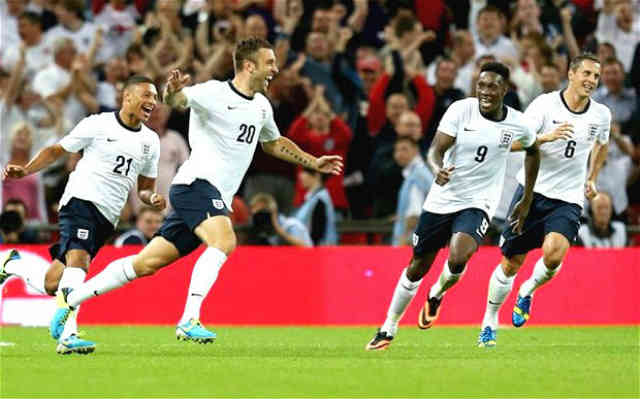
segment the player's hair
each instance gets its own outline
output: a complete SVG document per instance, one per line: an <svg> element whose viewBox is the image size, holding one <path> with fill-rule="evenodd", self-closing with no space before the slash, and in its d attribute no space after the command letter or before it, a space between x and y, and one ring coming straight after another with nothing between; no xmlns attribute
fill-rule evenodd
<svg viewBox="0 0 640 399"><path fill-rule="evenodd" d="M569 66L570 70L574 71L574 72L579 68L583 61L588 60L592 61L596 63L600 64L600 61L598 57L594 54L589 52L585 52L577 56L572 59Z"/></svg>
<svg viewBox="0 0 640 399"><path fill-rule="evenodd" d="M272 44L267 41L263 39L253 37L246 39L242 40L236 44L236 47L234 53L234 66L236 70L243 70L243 63L245 60L249 60L253 62L257 62L255 55L260 49L264 48L269 49L273 49Z"/></svg>
<svg viewBox="0 0 640 399"><path fill-rule="evenodd" d="M482 14L487 13L494 13L498 15L499 17L503 15L504 15L502 10L494 5L488 5L479 10L477 17L478 19Z"/></svg>
<svg viewBox="0 0 640 399"><path fill-rule="evenodd" d="M509 69L503 64L499 62L489 62L481 67L480 73L485 72L492 72L501 76L506 84L509 81L510 75Z"/></svg>
<svg viewBox="0 0 640 399"><path fill-rule="evenodd" d="M623 72L624 74L624 66L620 60L618 58L614 57L607 57L602 63L603 69L605 66L614 65L618 65Z"/></svg>
<svg viewBox="0 0 640 399"><path fill-rule="evenodd" d="M19 15L19 19L23 18L27 20L32 24L38 25L42 30L42 20L41 15L37 13L32 11L24 11Z"/></svg>
<svg viewBox="0 0 640 399"><path fill-rule="evenodd" d="M129 77L124 83L124 84L122 88L123 91L127 89L128 87L136 85L142 83L146 83L151 84L155 86L155 82L150 78L142 75L136 75Z"/></svg>

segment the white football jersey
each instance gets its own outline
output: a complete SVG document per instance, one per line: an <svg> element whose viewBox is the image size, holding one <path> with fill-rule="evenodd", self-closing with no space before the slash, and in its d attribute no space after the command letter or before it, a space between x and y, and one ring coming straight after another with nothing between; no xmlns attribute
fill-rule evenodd
<svg viewBox="0 0 640 399"><path fill-rule="evenodd" d="M226 206L230 211L233 196L237 191L252 160L258 142L271 141L280 138L280 133L273 118L273 111L270 103L264 95L257 92L253 98L243 95L228 81L211 80L206 82L183 88L182 92L188 98L188 105L191 109L189 121L189 143L192 149L190 156L180 168L173 180L172 184L190 184L197 178L207 180L219 190Z"/></svg>
<svg viewBox="0 0 640 399"><path fill-rule="evenodd" d="M77 152L83 149L83 156L70 176L60 203L60 209L73 197L92 202L106 218L115 226L131 189L137 182L138 174L151 178L157 177L160 148L159 136L143 124L137 131L124 125L116 112L107 112L86 117L66 136L61 139L59 143L67 152Z"/></svg>
<svg viewBox="0 0 640 399"><path fill-rule="evenodd" d="M499 201L505 174L507 160L513 140L520 141L525 148L534 144L536 138L532 123L519 111L506 106L506 115L502 121L494 121L486 118L481 115L477 98L467 98L452 103L443 116L437 130L455 138L455 144L445 152L443 163L444 167L454 166L450 181L444 185L433 184L424 203L423 209L432 213L443 214L451 213L470 208L480 209L487 213L489 220L493 217Z"/></svg>
<svg viewBox="0 0 640 399"><path fill-rule="evenodd" d="M573 137L569 140L561 140L545 143L540 146L541 156L541 163L535 186L534 191L549 198L557 199L583 206L584 198L584 184L587 176L588 160L591 151L596 141L603 144L608 144L611 119L611 113L608 107L591 99L583 112L577 113L570 111L561 95L562 91L557 91L540 95L526 109L525 114L533 123L537 134L546 133L552 131L559 125L565 122L571 123L574 127ZM520 184L524 183L524 173L521 169L517 177Z"/></svg>

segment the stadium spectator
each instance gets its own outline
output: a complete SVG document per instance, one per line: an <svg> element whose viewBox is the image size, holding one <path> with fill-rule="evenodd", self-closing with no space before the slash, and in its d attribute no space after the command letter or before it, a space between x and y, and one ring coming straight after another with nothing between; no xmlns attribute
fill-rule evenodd
<svg viewBox="0 0 640 399"><path fill-rule="evenodd" d="M27 223L28 217L26 205L24 201L18 198L9 198L2 208L2 212L8 212L15 211L20 215L22 227L20 230L18 239L20 243L28 244L32 244L41 242L45 242L46 239L50 238L48 232L39 231L36 226L31 225L34 223Z"/></svg>
<svg viewBox="0 0 640 399"><path fill-rule="evenodd" d="M6 44L7 48L3 54L1 60L2 67L6 70L13 70L18 62L20 58L24 57L24 76L26 80L30 82L34 77L36 73L49 65L53 56L52 45L45 40L42 30L42 25L40 15L30 11L25 11L19 16L18 20L19 40Z"/></svg>
<svg viewBox="0 0 640 399"><path fill-rule="evenodd" d="M487 5L478 11L476 20L472 27L472 32L474 35L474 42L476 59L484 55L489 54L494 55L499 61L514 60L518 59L518 52L513 42L508 38L503 35L505 26L505 17L502 11L498 8L492 5ZM479 2L472 2L472 7L474 4Z"/></svg>
<svg viewBox="0 0 640 399"><path fill-rule="evenodd" d="M561 89L561 75L559 69L557 65L553 63L547 63L541 66L540 73L540 83L542 87L542 92L547 93Z"/></svg>
<svg viewBox="0 0 640 399"><path fill-rule="evenodd" d="M20 234L23 228L23 224L22 219L19 213L15 211L9 211L0 213L0 244L16 244L20 243Z"/></svg>
<svg viewBox="0 0 640 399"><path fill-rule="evenodd" d="M248 233L248 244L253 245L269 245L273 246L282 245L288 245L305 247L309 247L313 245L309 231L305 225L300 220L293 217L288 217L278 212L277 202L273 196L267 193L257 193L251 199L249 203L252 216L251 228Z"/></svg>
<svg viewBox="0 0 640 399"><path fill-rule="evenodd" d="M112 57L104 64L104 71L105 79L97 84L96 98L100 108L100 112L114 111L119 108L118 97L118 92L122 89L122 85L129 76L129 68L124 58L118 57Z"/></svg>
<svg viewBox="0 0 640 399"><path fill-rule="evenodd" d="M626 227L624 223L612 220L613 209L611 198L606 192L601 191L590 201L591 217L587 223L581 225L578 233L579 243L583 246L589 248L617 248L626 246L627 242Z"/></svg>
<svg viewBox="0 0 640 399"><path fill-rule="evenodd" d="M143 206L137 214L135 228L127 231L116 238L113 244L117 247L120 247L124 245L146 245L156 232L161 225L163 220L163 216L162 212L151 207L147 206Z"/></svg>
<svg viewBox="0 0 640 399"><path fill-rule="evenodd" d="M327 190L324 186L324 180L326 176L314 170L308 169L302 169L299 173L299 180L306 191L303 204L298 209L293 216L304 224L310 232L311 238L314 245L336 245L338 242L338 235L336 227L337 217L331 198Z"/></svg>
<svg viewBox="0 0 640 399"><path fill-rule="evenodd" d="M89 71L90 67L89 60L86 55L77 53L73 40L69 38L59 38L54 44L54 62L44 69L37 73L33 81L33 90L47 101L60 100L64 102L64 116L73 126L88 114L98 112L99 108L95 95L96 82Z"/></svg>
<svg viewBox="0 0 640 399"><path fill-rule="evenodd" d="M352 135L351 130L340 117L335 114L325 95L325 90L323 86L317 85L315 89L314 97L304 112L292 124L287 136L304 150L315 156L330 154L341 155L345 161ZM336 176L330 176L326 182L326 188L330 194L333 206L345 213L349 208L343 185L343 174ZM302 203L304 194L308 188L298 179L298 189L293 203L298 205Z"/></svg>
<svg viewBox="0 0 640 399"><path fill-rule="evenodd" d="M329 38L327 33L316 31L312 31L307 35L305 50L306 59L300 73L303 76L309 77L314 85L321 85L325 87L325 95L327 99L336 113L341 114L344 110L343 100L339 89L333 79L332 74L332 55L333 47L329 47Z"/></svg>
<svg viewBox="0 0 640 399"><path fill-rule="evenodd" d="M603 8L598 20L597 28L595 35L598 42L610 42L615 48L618 59L622 62L625 72L629 72L631 69L635 47L640 41L640 24L632 6L632 0L616 0L611 6Z"/></svg>
<svg viewBox="0 0 640 399"><path fill-rule="evenodd" d="M442 57L436 63L436 81L434 86L435 102L433 112L429 126L427 128L425 138L421 143L421 153L425 154L436 132L439 123L446 110L452 103L465 97L465 93L453 85L457 76L457 65L453 59L446 57Z"/></svg>
<svg viewBox="0 0 640 399"><path fill-rule="evenodd" d="M368 179L372 196L370 201L373 205L372 213L375 218L390 218L396 210L398 194L403 181L402 169L395 161L393 157L394 147L395 140L399 137L409 137L419 144L423 139L421 122L419 117L415 112L407 110L401 113L393 130L398 132L388 142L381 142L374 152L370 166Z"/></svg>
<svg viewBox="0 0 640 399"><path fill-rule="evenodd" d="M58 24L47 31L46 35L46 39L51 46L55 47L55 43L60 39L65 38L71 38L78 53L85 54L89 54L93 44L97 33L100 29L97 25L84 19L85 3L83 0L61 0L54 6L54 11L58 21ZM107 53L105 47L93 49L96 54L92 61L90 66L93 66L93 62L102 63L106 61L111 54Z"/></svg>
<svg viewBox="0 0 640 399"><path fill-rule="evenodd" d="M135 30L138 29L136 21L141 17L136 7L132 4L127 4L127 0L110 0L95 16L94 22L104 31L104 42L103 46L105 55L109 60L113 57L120 57L124 56L131 43L133 42Z"/></svg>
<svg viewBox="0 0 640 399"><path fill-rule="evenodd" d="M471 80L474 67L475 53L475 48L473 38L470 32L466 30L458 30L453 35L453 46L451 52L451 57L456 63L458 67L456 79L454 83L454 87L459 88L468 96L471 91ZM434 80L435 78L435 67L434 69Z"/></svg>
<svg viewBox="0 0 640 399"><path fill-rule="evenodd" d="M43 185L40 174L33 174L20 180L12 179L6 179L2 180L2 187L4 202L12 198L18 198L24 202L26 209L26 214L29 221L47 223L47 216ZM31 158L32 134L33 128L23 122L13 126L10 132L11 138L11 148L8 163L22 166L26 165Z"/></svg>
<svg viewBox="0 0 640 399"><path fill-rule="evenodd" d="M601 64L602 85L593 93L593 99L608 106L612 113L612 119L624 127L631 120L632 114L636 111L638 104L635 93L633 89L624 87L624 82L625 76L624 67L620 61L614 58L608 58Z"/></svg>
<svg viewBox="0 0 640 399"><path fill-rule="evenodd" d="M2 24L0 27L0 58L3 59L5 55L5 52L9 46L19 42L20 41L20 37L18 29L18 18L25 10L25 6L29 3L22 0L8 0L6 1L0 2L0 19L2 20Z"/></svg>
<svg viewBox="0 0 640 399"><path fill-rule="evenodd" d="M393 156L397 164L402 168L403 182L399 190L391 243L395 246L404 245L412 245L412 237L418 222L424 201L433 181L433 176L420 154L418 143L408 136L399 136L395 143Z"/></svg>

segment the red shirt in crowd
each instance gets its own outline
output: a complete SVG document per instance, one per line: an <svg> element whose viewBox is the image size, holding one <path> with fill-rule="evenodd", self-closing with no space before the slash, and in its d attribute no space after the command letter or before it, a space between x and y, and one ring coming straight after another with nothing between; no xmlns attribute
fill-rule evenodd
<svg viewBox="0 0 640 399"><path fill-rule="evenodd" d="M292 124L289 130L287 137L293 141L305 151L317 157L324 155L341 155L346 162L346 157L353 134L348 125L340 117L334 117L330 123L329 133L322 133L311 129L309 122L306 117L300 115ZM344 191L343 180L343 174L336 176L332 176L326 181L325 185L332 199L334 207L341 209L348 209L348 202ZM296 184L296 193L294 199L294 206L300 206L304 200L305 191L298 180Z"/></svg>

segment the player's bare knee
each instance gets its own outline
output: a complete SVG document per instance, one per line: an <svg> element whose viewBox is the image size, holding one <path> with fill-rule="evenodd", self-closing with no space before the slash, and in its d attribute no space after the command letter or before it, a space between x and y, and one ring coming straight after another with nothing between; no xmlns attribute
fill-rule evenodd
<svg viewBox="0 0 640 399"><path fill-rule="evenodd" d="M552 269L556 269L562 262L564 256L564 252L559 250L555 250L548 253L546 251L543 256L543 261L545 265L547 268Z"/></svg>
<svg viewBox="0 0 640 399"><path fill-rule="evenodd" d="M475 251L476 250L464 249L458 249L450 252L448 260L449 269L450 269L452 273L460 273L464 270L465 266Z"/></svg>
<svg viewBox="0 0 640 399"><path fill-rule="evenodd" d="M48 275L46 275L45 278L45 282L44 286L45 290L48 295L52 296L56 295L59 283L59 280Z"/></svg>
<svg viewBox="0 0 640 399"><path fill-rule="evenodd" d="M217 248L228 256L234 251L237 245L237 241L234 233L225 237L221 237L220 239L214 240L212 244L207 246Z"/></svg>

